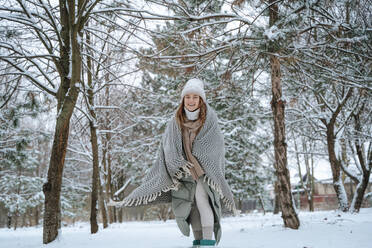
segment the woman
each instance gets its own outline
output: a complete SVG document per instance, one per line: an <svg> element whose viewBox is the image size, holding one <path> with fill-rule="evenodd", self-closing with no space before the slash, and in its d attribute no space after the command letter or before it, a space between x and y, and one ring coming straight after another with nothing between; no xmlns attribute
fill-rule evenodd
<svg viewBox="0 0 372 248"><path fill-rule="evenodd" d="M181 102L175 115L168 123L159 148L157 160L146 175L142 184L121 202L120 206L135 206L171 202L178 226L184 235L189 236L191 225L195 239L193 245L202 247L207 246L213 246L220 241L221 233L220 221L221 217L221 198L228 210L235 211L235 206L232 193L225 179L224 156L224 143L223 136L218 125L217 115L207 103L202 81L195 78L187 82L181 94ZM212 238L214 232L215 240Z"/></svg>

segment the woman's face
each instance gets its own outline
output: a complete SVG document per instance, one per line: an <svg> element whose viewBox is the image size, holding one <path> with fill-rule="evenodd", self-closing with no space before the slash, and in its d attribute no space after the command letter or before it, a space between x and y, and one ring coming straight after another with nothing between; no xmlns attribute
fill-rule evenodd
<svg viewBox="0 0 372 248"><path fill-rule="evenodd" d="M187 110L192 112L199 108L200 100L200 99L199 95L191 93L190 94L186 94L184 97L184 104Z"/></svg>

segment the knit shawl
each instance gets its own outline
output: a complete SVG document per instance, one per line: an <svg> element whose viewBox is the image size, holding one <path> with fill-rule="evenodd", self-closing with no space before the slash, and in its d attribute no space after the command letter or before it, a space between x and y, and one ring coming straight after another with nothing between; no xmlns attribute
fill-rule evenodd
<svg viewBox="0 0 372 248"><path fill-rule="evenodd" d="M182 177L190 175L190 169L194 165L187 161L183 148L181 131L175 116L168 122L158 150L157 159L145 176L142 184L121 201L110 205L121 206L135 206L171 202L171 197L170 190L178 190L179 185L179 181ZM192 153L203 168L205 172L204 181L214 190L219 193L224 204L231 211L235 210L235 206L232 193L225 179L225 161L224 138L219 126L217 116L213 109L207 104L207 111L205 123L196 137L192 146Z"/></svg>

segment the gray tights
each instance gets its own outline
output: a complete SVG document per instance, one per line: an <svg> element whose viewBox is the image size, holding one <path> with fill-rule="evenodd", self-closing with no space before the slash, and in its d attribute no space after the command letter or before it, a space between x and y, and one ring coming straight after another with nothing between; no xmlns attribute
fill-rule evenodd
<svg viewBox="0 0 372 248"><path fill-rule="evenodd" d="M195 195L195 204L193 204L190 214L190 220L195 240L206 239L211 240L213 234L214 214L209 202L209 197L202 184L202 178L198 178Z"/></svg>

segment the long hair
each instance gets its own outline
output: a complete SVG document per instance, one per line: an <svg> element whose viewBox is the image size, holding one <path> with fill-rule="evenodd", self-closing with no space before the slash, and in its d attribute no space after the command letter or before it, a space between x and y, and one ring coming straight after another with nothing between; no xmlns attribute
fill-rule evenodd
<svg viewBox="0 0 372 248"><path fill-rule="evenodd" d="M182 125L187 119L186 114L184 110L185 105L184 104L184 100L183 98L176 112L176 119L179 126L181 130L183 129L183 125ZM198 133L203 125L204 125L206 119L206 115L207 107L202 98L199 95L199 106L200 110L199 114L199 118L201 121L201 126L197 132Z"/></svg>

